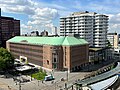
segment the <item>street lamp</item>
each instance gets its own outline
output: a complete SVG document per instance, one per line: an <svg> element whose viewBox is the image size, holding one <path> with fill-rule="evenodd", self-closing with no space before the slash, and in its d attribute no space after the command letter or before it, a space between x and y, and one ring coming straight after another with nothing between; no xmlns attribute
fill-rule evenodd
<svg viewBox="0 0 120 90"><path fill-rule="evenodd" d="M66 79L65 86L65 90L67 90L67 86L68 78L68 68L66 68Z"/></svg>

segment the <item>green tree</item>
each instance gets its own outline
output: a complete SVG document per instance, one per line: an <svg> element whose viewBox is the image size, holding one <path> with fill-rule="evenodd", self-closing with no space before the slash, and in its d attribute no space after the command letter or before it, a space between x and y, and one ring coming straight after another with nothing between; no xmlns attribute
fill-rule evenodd
<svg viewBox="0 0 120 90"><path fill-rule="evenodd" d="M5 49L4 48L0 48L0 70L8 69L14 65L14 58L11 54L10 52L9 52Z"/></svg>
<svg viewBox="0 0 120 90"><path fill-rule="evenodd" d="M109 40L107 40L108 47L112 47L112 46Z"/></svg>

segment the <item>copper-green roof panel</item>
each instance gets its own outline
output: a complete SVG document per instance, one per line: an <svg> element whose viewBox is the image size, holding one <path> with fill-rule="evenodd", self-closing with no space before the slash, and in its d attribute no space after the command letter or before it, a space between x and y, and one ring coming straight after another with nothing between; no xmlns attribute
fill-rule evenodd
<svg viewBox="0 0 120 90"><path fill-rule="evenodd" d="M29 44L44 45L75 45L88 44L85 40L81 39L78 39L74 37L31 37L21 36L17 36L13 38L8 40L7 42L22 43Z"/></svg>
<svg viewBox="0 0 120 90"><path fill-rule="evenodd" d="M89 43L87 43L82 40L81 41L78 39L74 37L66 37L62 45L76 45L87 44Z"/></svg>

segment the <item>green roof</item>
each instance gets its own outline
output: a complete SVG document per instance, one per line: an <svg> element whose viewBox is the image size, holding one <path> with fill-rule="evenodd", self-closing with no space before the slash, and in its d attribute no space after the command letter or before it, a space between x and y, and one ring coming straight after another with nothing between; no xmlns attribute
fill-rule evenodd
<svg viewBox="0 0 120 90"><path fill-rule="evenodd" d="M13 38L8 40L7 42L22 43L29 44L44 45L64 45L62 46L66 45L64 46L68 45L67 46L79 45L88 44L88 42L83 39L79 39L74 37L35 37L21 36L15 36L17 37L13 37Z"/></svg>

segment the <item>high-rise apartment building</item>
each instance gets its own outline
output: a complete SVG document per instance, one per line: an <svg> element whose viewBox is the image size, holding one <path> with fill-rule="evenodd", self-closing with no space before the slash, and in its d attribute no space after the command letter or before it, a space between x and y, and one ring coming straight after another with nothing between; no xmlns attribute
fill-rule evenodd
<svg viewBox="0 0 120 90"><path fill-rule="evenodd" d="M20 20L13 19L15 18L1 16L1 8L0 10L0 46L2 47L6 47L6 41L11 38L15 36L20 36Z"/></svg>
<svg viewBox="0 0 120 90"><path fill-rule="evenodd" d="M102 14L98 14L94 12L90 12L86 11L87 12L76 12L66 17L61 17L60 20L60 35L63 36L73 35L77 34L81 37L79 38L82 38L89 42L89 46L96 47L106 47L107 43L107 38L108 22L108 16Z"/></svg>

